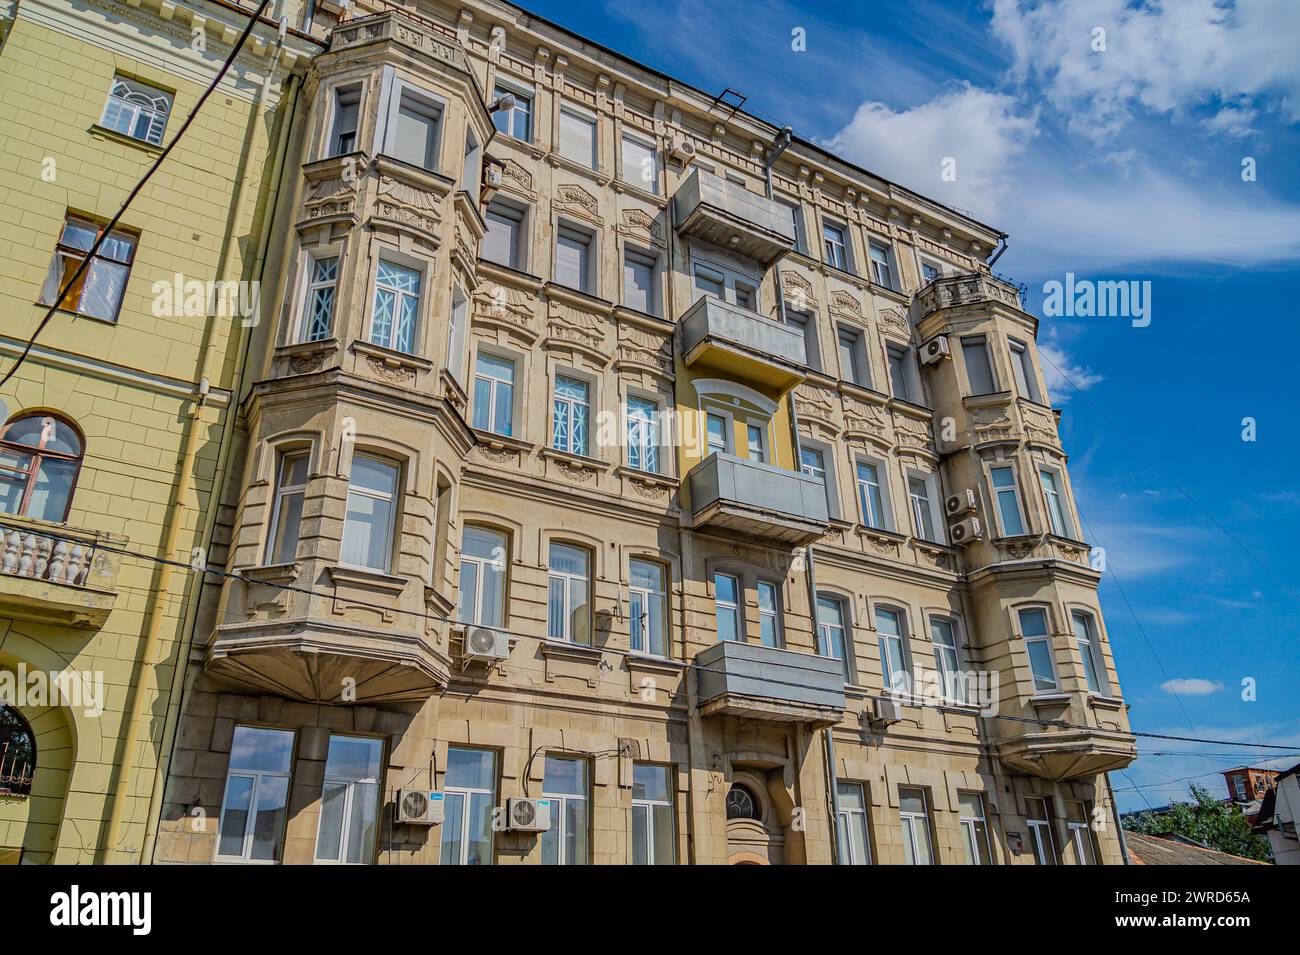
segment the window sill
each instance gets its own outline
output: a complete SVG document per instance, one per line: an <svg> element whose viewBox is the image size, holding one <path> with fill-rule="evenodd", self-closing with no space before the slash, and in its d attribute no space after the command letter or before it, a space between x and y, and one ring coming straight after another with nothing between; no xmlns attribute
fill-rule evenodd
<svg viewBox="0 0 1300 955"><path fill-rule="evenodd" d="M161 144L156 145L108 128L97 123L91 125L88 130L92 138L106 140L137 149L153 157L160 155L165 147Z"/></svg>
<svg viewBox="0 0 1300 955"><path fill-rule="evenodd" d="M407 578L368 568L343 564L338 564L327 568L332 584L343 584L386 593L396 597L404 591L407 583Z"/></svg>
<svg viewBox="0 0 1300 955"><path fill-rule="evenodd" d="M891 396L888 400L888 404L891 410L901 411L917 417L923 417L928 420L933 417L933 409L913 401L895 396Z"/></svg>
<svg viewBox="0 0 1300 955"><path fill-rule="evenodd" d="M552 151L546 155L546 161L554 167L566 169L593 180L603 188L609 186L612 180L611 176L595 168L561 155L558 151Z"/></svg>
<svg viewBox="0 0 1300 955"><path fill-rule="evenodd" d="M619 476L625 477L668 490L676 489L680 483L677 478L656 472L645 471L626 465L619 465L615 470Z"/></svg>
<svg viewBox="0 0 1300 955"><path fill-rule="evenodd" d="M526 454L536 449L536 443L512 436L471 427L477 443L496 450L509 449Z"/></svg>
<svg viewBox="0 0 1300 955"><path fill-rule="evenodd" d="M295 581L301 575L301 562L294 562L262 565L240 569L236 571L239 576L251 580L263 583L279 583Z"/></svg>
<svg viewBox="0 0 1300 955"><path fill-rule="evenodd" d="M556 282L545 282L543 287L547 298L566 303L578 308L602 315L612 315L616 305L611 301L603 299L594 293L581 289L572 288Z"/></svg>
<svg viewBox="0 0 1300 955"><path fill-rule="evenodd" d="M1121 698L1092 693L1090 693L1088 699L1089 704L1095 708L1117 711L1126 708L1126 704Z"/></svg>
<svg viewBox="0 0 1300 955"><path fill-rule="evenodd" d="M620 179L614 179L612 185L616 191L626 193L663 208L667 206L667 199L657 193Z"/></svg>
<svg viewBox="0 0 1300 955"><path fill-rule="evenodd" d="M860 536L868 538L878 542L884 542L903 545L909 540L906 536L890 530L860 524L855 527L856 531Z"/></svg>
<svg viewBox="0 0 1300 955"><path fill-rule="evenodd" d="M540 452L543 457L556 461L560 465L571 469L604 472L609 468L608 463L602 460L584 455L553 448L545 447Z"/></svg>
<svg viewBox="0 0 1300 955"><path fill-rule="evenodd" d="M545 284L543 278L511 265L480 257L476 260L483 277L494 279L507 286L525 291L536 292Z"/></svg>
<svg viewBox="0 0 1300 955"><path fill-rule="evenodd" d="M543 657L556 657L597 665L603 658L603 651L591 646L547 637L540 640L539 649Z"/></svg>
<svg viewBox="0 0 1300 955"><path fill-rule="evenodd" d="M355 353L380 364L389 369L402 369L412 372L430 372L433 367L433 362L414 354L403 352L384 346L360 340L353 342L352 349Z"/></svg>
<svg viewBox="0 0 1300 955"><path fill-rule="evenodd" d="M1034 706L1061 706L1069 703L1072 695L1064 692L1051 692L1049 693L1037 693L1030 697L1029 702Z"/></svg>
<svg viewBox="0 0 1300 955"><path fill-rule="evenodd" d="M686 668L686 664L668 657L656 655L641 651L629 650L625 658L629 667L672 675L679 673Z"/></svg>

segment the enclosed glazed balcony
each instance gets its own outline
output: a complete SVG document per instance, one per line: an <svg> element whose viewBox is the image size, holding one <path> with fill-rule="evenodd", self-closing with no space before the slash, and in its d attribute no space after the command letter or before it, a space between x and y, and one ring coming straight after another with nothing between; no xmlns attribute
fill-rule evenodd
<svg viewBox="0 0 1300 955"><path fill-rule="evenodd" d="M125 539L111 535L13 515L0 516L0 615L81 628L97 628L103 625L115 602L117 575Z"/></svg>
<svg viewBox="0 0 1300 955"><path fill-rule="evenodd" d="M790 211L776 202L716 175L697 168L678 188L673 197L673 213L679 234L694 237L754 260L767 267L794 248L796 239L794 221Z"/></svg>
<svg viewBox="0 0 1300 955"><path fill-rule="evenodd" d="M829 519L824 482L803 474L721 453L714 453L694 467L687 475L694 525L698 528L710 528L741 533L750 536L800 546L819 539L826 532Z"/></svg>
<svg viewBox="0 0 1300 955"><path fill-rule="evenodd" d="M837 659L736 641L723 641L697 654L694 661L698 669L698 696L701 713L706 716L722 715L777 722L804 723L817 727L835 724L842 718L845 707L843 663Z"/></svg>
<svg viewBox="0 0 1300 955"><path fill-rule="evenodd" d="M719 370L732 379L765 386L783 392L793 387L806 377L807 356L804 336L792 327L731 304L707 294L685 312L680 321L680 349L685 366L704 365Z"/></svg>
<svg viewBox="0 0 1300 955"><path fill-rule="evenodd" d="M1100 773L1123 769L1137 757L1135 737L1124 731L1070 728L1061 730L1033 731L1002 743L999 747L999 756L1006 765L1027 774L1054 781L1064 781L1095 776Z"/></svg>

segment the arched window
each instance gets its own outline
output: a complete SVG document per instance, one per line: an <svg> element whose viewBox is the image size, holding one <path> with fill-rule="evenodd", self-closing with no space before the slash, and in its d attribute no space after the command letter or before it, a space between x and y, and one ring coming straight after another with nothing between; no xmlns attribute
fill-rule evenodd
<svg viewBox="0 0 1300 955"><path fill-rule="evenodd" d="M33 774L36 763L36 747L34 737L29 725L18 711L8 706L0 705L0 795L30 795Z"/></svg>
<svg viewBox="0 0 1300 955"><path fill-rule="evenodd" d="M760 810L758 801L754 794L745 786L738 783L731 786L726 798L726 816L728 820L739 819L751 819L756 820L760 818Z"/></svg>
<svg viewBox="0 0 1300 955"><path fill-rule="evenodd" d="M48 415L32 414L13 418L0 433L0 511L58 523L66 519L81 464L83 449L81 438L73 427L61 419Z"/></svg>

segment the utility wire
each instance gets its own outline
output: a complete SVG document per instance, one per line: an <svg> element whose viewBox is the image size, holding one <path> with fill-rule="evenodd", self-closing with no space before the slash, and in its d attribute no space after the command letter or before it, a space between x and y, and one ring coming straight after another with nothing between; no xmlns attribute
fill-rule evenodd
<svg viewBox="0 0 1300 955"><path fill-rule="evenodd" d="M110 235L130 206L185 134L209 98L224 78L271 0L261 0L257 9L249 18L241 34L218 73L201 95L178 131L131 190L115 215L99 233L95 241L72 275L62 287L28 340L19 356L0 379L0 388L9 381L28 357L39 336L62 304L65 297L87 270L104 242ZM281 28L286 24L282 19Z"/></svg>

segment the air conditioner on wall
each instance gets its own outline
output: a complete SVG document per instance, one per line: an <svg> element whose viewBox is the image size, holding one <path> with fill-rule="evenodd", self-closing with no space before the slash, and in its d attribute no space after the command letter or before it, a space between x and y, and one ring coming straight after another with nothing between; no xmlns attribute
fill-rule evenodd
<svg viewBox="0 0 1300 955"><path fill-rule="evenodd" d="M970 517L950 526L949 535L952 543L958 546L964 546L974 541L982 538L982 527L978 518Z"/></svg>
<svg viewBox="0 0 1300 955"><path fill-rule="evenodd" d="M921 346L921 360L928 365L934 365L944 359L949 358L951 353L947 336L940 335Z"/></svg>
<svg viewBox="0 0 1300 955"><path fill-rule="evenodd" d="M884 724L898 723L902 717L900 704L897 700L890 698L878 698L873 701L873 721Z"/></svg>
<svg viewBox="0 0 1300 955"><path fill-rule="evenodd" d="M492 662L505 659L509 656L509 634L481 627L472 627L467 629L464 638L464 658L466 662Z"/></svg>
<svg viewBox="0 0 1300 955"><path fill-rule="evenodd" d="M524 797L511 797L507 803L507 827L513 831L542 832L550 830L550 800Z"/></svg>
<svg viewBox="0 0 1300 955"><path fill-rule="evenodd" d="M395 806L398 824L427 825L440 824L444 819L443 802L443 793L420 790L398 790Z"/></svg>
<svg viewBox="0 0 1300 955"><path fill-rule="evenodd" d="M948 496L945 500L945 512L948 517L952 517L974 511L978 508L978 499L976 493L973 489L966 488Z"/></svg>
<svg viewBox="0 0 1300 955"><path fill-rule="evenodd" d="M670 137L668 149L669 156L684 167L696 158L697 152L695 145L683 134L678 132L673 132Z"/></svg>

